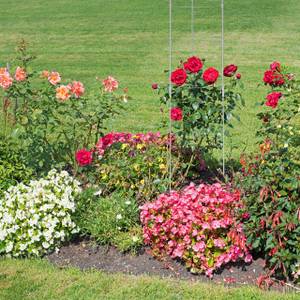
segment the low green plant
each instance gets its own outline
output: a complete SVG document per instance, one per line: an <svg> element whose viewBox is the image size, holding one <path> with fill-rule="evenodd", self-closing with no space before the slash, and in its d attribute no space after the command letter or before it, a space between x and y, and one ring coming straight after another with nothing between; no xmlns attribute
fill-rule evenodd
<svg viewBox="0 0 300 300"><path fill-rule="evenodd" d="M79 227L82 235L87 235L94 239L97 243L107 245L114 245L122 251L135 250L141 245L141 240L139 228L139 211L137 203L135 199L127 194L116 192L104 197L100 195L101 191L97 191L92 188L88 188L77 198L77 210L74 217L74 220Z"/></svg>
<svg viewBox="0 0 300 300"><path fill-rule="evenodd" d="M15 143L9 140L5 140L5 139L1 137L0 144L0 197L3 196L4 191L5 191L11 186L16 185L21 182L27 183L34 175L32 170L27 166L26 166L25 162L22 158L22 154L20 150Z"/></svg>

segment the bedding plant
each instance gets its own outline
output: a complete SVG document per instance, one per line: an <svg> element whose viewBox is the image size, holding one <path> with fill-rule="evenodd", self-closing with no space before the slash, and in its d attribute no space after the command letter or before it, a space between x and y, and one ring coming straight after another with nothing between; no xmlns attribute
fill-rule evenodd
<svg viewBox="0 0 300 300"><path fill-rule="evenodd" d="M238 218L242 205L239 192L235 191L231 192L219 184L214 184L210 185L202 184L198 186L191 184L181 191L173 191L161 195L153 202L148 202L141 207L141 221L143 225L143 230L144 242L151 247L152 252L154 256L159 257L166 255L182 260L191 271L195 273L205 273L208 277L213 277L213 272L229 262L235 262L241 259L247 262L252 262L252 257L246 244L246 237Z"/></svg>
<svg viewBox="0 0 300 300"><path fill-rule="evenodd" d="M259 153L252 155L242 155L241 160L243 174L240 179L240 185L243 191L243 197L249 217L245 222L245 231L252 250L264 256L270 271L268 275L275 275L281 278L299 280L300 268L300 188L300 154L299 150L300 144L300 100L299 82L293 74L289 73L287 68L283 66L278 62L274 62L264 74L263 81L270 90L261 105L266 108L258 116L261 126L258 132L259 146Z"/></svg>
<svg viewBox="0 0 300 300"><path fill-rule="evenodd" d="M78 231L78 227L72 220L72 215L75 210L75 203L74 198L80 191L79 182L74 179L65 171L59 173L55 170L51 170L46 177L38 180L32 180L27 184L20 183L15 186L11 186L0 200L0 253L8 256L19 257L42 256L54 250L58 249L62 242L66 241L74 234Z"/></svg>
<svg viewBox="0 0 300 300"><path fill-rule="evenodd" d="M175 137L167 135L163 136L159 132L155 133L149 132L145 134L139 133L111 132L101 137L92 150L82 149L78 150L76 154L77 163L80 167L80 171L82 176L82 181L96 184L100 187L102 195L107 195L115 191L127 192L134 195L140 204L147 199L152 199L157 195L167 190L170 186L175 187L183 183L184 177L180 157L172 153L172 182L170 182L168 163L170 152L170 144L173 144L175 149Z"/></svg>

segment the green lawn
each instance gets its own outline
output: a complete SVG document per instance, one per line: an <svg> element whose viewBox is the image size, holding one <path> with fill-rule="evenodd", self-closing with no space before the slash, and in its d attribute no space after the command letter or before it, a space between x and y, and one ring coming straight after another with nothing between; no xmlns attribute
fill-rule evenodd
<svg viewBox="0 0 300 300"><path fill-rule="evenodd" d="M30 43L31 48L38 57L36 64L39 68L58 69L66 78L77 78L92 88L96 75L101 77L111 74L120 80L123 86L128 86L133 99L129 104L128 112L115 122L111 122L110 127L115 129L136 131L157 130L160 122L159 103L158 98L150 88L151 82L166 82L163 71L168 65L168 1L156 0L149 1L145 0L61 0L45 1L41 0L9 1L0 0L1 19L0 46L0 64L10 61L16 42L23 37ZM225 62L238 64L245 83L245 95L247 107L240 112L242 121L233 132L232 142L227 141L227 151L230 143L240 149L253 149L254 134L257 126L255 115L258 109L255 105L256 101L264 96L266 92L263 88L257 86L261 79L263 71L271 61L276 59L290 66L294 72L300 73L299 51L300 21L298 14L300 10L300 2L296 0L254 0L250 1L226 0L225 5ZM220 66L220 0L209 0L205 1L195 0L196 55L207 58L207 64ZM190 29L190 0L173 0L174 60L174 68L179 59L190 56L192 47Z"/></svg>
<svg viewBox="0 0 300 300"><path fill-rule="evenodd" d="M140 276L140 277L120 275L122 274L108 275L97 271L82 272L76 269L68 269L60 270L41 260L15 260L5 259L0 261L0 300L22 300L31 299L44 300L61 299L73 300L89 299L94 300L117 299L144 300L149 299L154 300L181 299L188 300L193 299L209 300L207 299L221 300L259 300L263 299L278 300L294 300L299 299L296 294L283 294L271 292L264 292L254 287L226 288L225 287L201 283L194 283L186 281L177 281L169 279L160 279L156 277Z"/></svg>
<svg viewBox="0 0 300 300"><path fill-rule="evenodd" d="M0 66L13 59L16 43L23 37L28 41L32 50L38 57L34 65L40 69L57 69L65 78L81 80L89 88L95 87L95 76L102 77L112 75L120 80L123 87L127 86L133 99L129 102L127 112L119 119L109 124L111 129L137 131L158 130L160 122L159 101L151 89L151 82L165 83L167 79L162 71L168 67L168 4L166 0L44 0L8 1L0 0ZM300 74L300 20L299 16L300 0L225 0L225 64L234 63L238 65L245 84L246 107L239 112L241 121L232 132L233 138L231 142L227 141L227 154L230 145L238 148L234 154L236 158L242 149L253 150L255 131L258 125L255 116L259 109L255 105L256 101L263 98L266 93L265 89L256 85L261 82L262 74L272 60L278 60L290 67L293 72ZM108 276L97 272L80 273L76 270L58 270L41 261L22 261L0 260L0 299L172 299L295 299L297 297L263 293L253 288L233 289L217 288L212 285L195 284L186 282L178 283L145 277L140 278L117 275ZM196 55L207 58L207 65L214 65L220 68L220 0L195 0ZM190 30L190 0L173 0L174 60L174 69L178 60L193 54Z"/></svg>

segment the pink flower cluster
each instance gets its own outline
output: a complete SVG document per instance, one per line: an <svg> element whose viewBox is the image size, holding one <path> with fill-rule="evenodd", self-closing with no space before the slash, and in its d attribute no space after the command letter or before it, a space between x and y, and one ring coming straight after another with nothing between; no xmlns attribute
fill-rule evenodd
<svg viewBox="0 0 300 300"><path fill-rule="evenodd" d="M99 139L96 145L96 149L100 157L104 155L105 150L113 145L113 144L118 143L128 144L132 146L139 144L152 144L165 145L170 142L170 140L174 141L174 135L170 138L167 136L161 136L160 132L153 133L151 132L145 133L147 134L139 133L135 134L123 132L112 132L107 134Z"/></svg>
<svg viewBox="0 0 300 300"><path fill-rule="evenodd" d="M191 270L195 272L204 272L207 276L212 277L213 271L230 262L235 262L240 259L244 259L245 262L251 262L252 258L246 244L246 238L243 232L242 226L237 219L236 214L242 207L239 192L230 192L225 189L219 184L214 184L210 185L202 184L198 186L192 183L180 192L173 191L159 196L156 201L147 203L141 207L141 212L140 216L143 227L144 242L152 247L152 251L155 256L168 255L174 258L181 258Z"/></svg>

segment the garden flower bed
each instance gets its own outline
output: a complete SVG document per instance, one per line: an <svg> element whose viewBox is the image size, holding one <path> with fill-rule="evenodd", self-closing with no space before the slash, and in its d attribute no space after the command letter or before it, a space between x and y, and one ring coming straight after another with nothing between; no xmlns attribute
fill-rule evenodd
<svg viewBox="0 0 300 300"><path fill-rule="evenodd" d="M88 94L82 82L64 79L57 71L32 72L28 66L32 58L26 51L26 44L19 45L18 65L13 72L4 67L0 69L0 85L3 90L4 143L0 145L0 160L6 164L2 169L0 201L0 254L15 257L46 257L61 265L77 265L83 268L93 267L108 270L196 278L193 274L204 274L217 282L245 284L255 282L262 287L286 281L298 283L300 275L300 198L300 163L299 159L300 133L299 121L300 103L299 81L278 62L273 62L264 74L263 83L272 89L262 104L262 111L258 116L261 126L257 133L260 144L257 154L242 153L239 167L233 165L228 177L218 171L218 162L213 152L222 148L222 125L232 126L232 117L238 118L234 111L238 105L243 105L241 75L234 64L226 66L222 71L226 79L224 103L218 81L219 71L212 67L205 67L205 60L194 56L181 63L171 74L172 105L167 117L174 129L166 134L152 133L107 132L107 122L119 115L128 104L128 89L120 90L120 84L112 75L100 81L98 91ZM170 88L154 84L152 88L160 93L163 107L170 101ZM209 183L200 176L205 169L216 175ZM223 104L225 108L224 120L222 115ZM150 253L158 260L150 259ZM253 264L253 256L258 258Z"/></svg>

